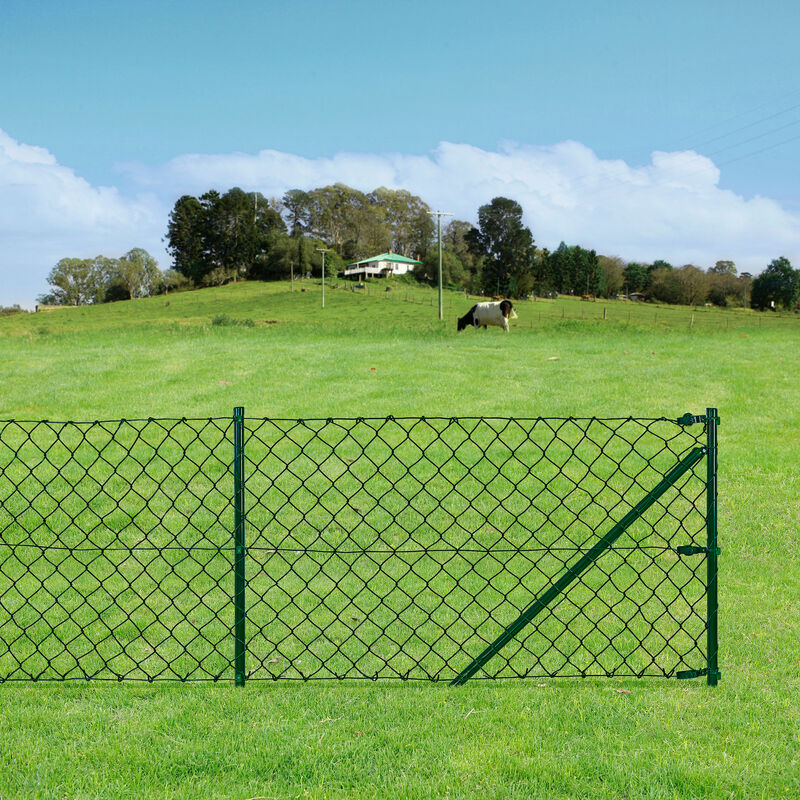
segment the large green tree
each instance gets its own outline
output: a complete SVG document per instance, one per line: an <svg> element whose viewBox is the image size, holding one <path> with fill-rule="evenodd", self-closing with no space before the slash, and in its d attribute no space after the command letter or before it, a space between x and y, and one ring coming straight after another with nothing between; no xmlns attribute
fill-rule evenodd
<svg viewBox="0 0 800 800"><path fill-rule="evenodd" d="M443 247L442 254L442 285L457 289L468 288L469 280L469 274L456 253ZM423 257L421 262L413 271L418 280L423 280L433 285L438 285L438 249L431 248Z"/></svg>
<svg viewBox="0 0 800 800"><path fill-rule="evenodd" d="M409 257L421 258L427 253L434 235L434 222L431 215L431 209L421 198L405 190L393 190L381 187L370 193L369 197L374 206L380 210L381 217L388 229L391 249L398 254Z"/></svg>
<svg viewBox="0 0 800 800"><path fill-rule="evenodd" d="M285 234L286 226L280 214L261 193L247 193L235 186L223 195L215 190L210 190L199 197L183 196L176 203L170 216L168 226L168 250L173 258L175 269L198 284L218 284L249 276L255 265L266 256L277 235Z"/></svg>
<svg viewBox="0 0 800 800"><path fill-rule="evenodd" d="M622 290L624 283L624 278L623 273L625 266L624 261L617 256L598 256L599 266L603 273L603 280L605 288L604 296L615 296Z"/></svg>
<svg viewBox="0 0 800 800"><path fill-rule="evenodd" d="M737 270L733 261L721 260L707 270L709 276L710 286L708 298L712 303L718 306L738 305L743 302L744 283L737 275Z"/></svg>
<svg viewBox="0 0 800 800"><path fill-rule="evenodd" d="M718 260L713 267L708 268L708 273L716 275L726 275L737 276L737 270L733 261L729 260Z"/></svg>
<svg viewBox="0 0 800 800"><path fill-rule="evenodd" d="M705 301L708 296L711 285L711 278L706 272L692 265L685 265L679 268L673 268L668 265L657 267L651 271L646 290L648 298L669 304L699 305Z"/></svg>
<svg viewBox="0 0 800 800"><path fill-rule="evenodd" d="M481 277L483 257L470 246L470 232L474 226L467 221L455 219L443 227L442 235L443 253L451 253L461 265L461 287L470 291L481 292ZM436 253L438 263L438 249L433 241L428 253ZM456 275L460 270L454 269L451 274Z"/></svg>
<svg viewBox="0 0 800 800"><path fill-rule="evenodd" d="M383 238L380 245L388 247L390 239L387 227L384 237L376 236L376 232L381 226L380 213L370 201L367 195L342 183L338 183L308 191L309 206L307 232L324 241L342 257L355 259L362 255L366 239L373 241Z"/></svg>
<svg viewBox="0 0 800 800"><path fill-rule="evenodd" d="M673 271L680 291L680 302L685 305L699 305L705 302L711 285L709 277L703 270L691 264L687 264Z"/></svg>
<svg viewBox="0 0 800 800"><path fill-rule="evenodd" d="M210 255L206 251L206 208L198 198L188 195L184 195L176 201L169 218L167 235L168 245L167 249L173 260L175 270L196 284L200 284L205 275L211 270Z"/></svg>
<svg viewBox="0 0 800 800"><path fill-rule="evenodd" d="M646 288L648 280L648 269L646 265L636 262L632 262L627 265L623 271L624 284L628 293L633 292L639 292Z"/></svg>
<svg viewBox="0 0 800 800"><path fill-rule="evenodd" d="M550 255L548 271L551 280L558 292L573 294L601 294L605 287L605 279L603 270L595 250L588 250L576 245L569 247L562 241L558 248Z"/></svg>
<svg viewBox="0 0 800 800"><path fill-rule="evenodd" d="M51 292L39 298L40 302L46 302L59 305L71 305L76 306L98 303L103 301L112 260L101 256L92 259L62 258L49 273L48 281L52 288Z"/></svg>
<svg viewBox="0 0 800 800"><path fill-rule="evenodd" d="M794 309L800 295L800 271L793 268L789 260L783 256L772 261L765 270L752 281L751 292L751 303L753 308L762 309L773 307L778 307L788 310Z"/></svg>
<svg viewBox="0 0 800 800"><path fill-rule="evenodd" d="M158 268L158 262L145 250L141 248L133 248L118 260L116 266L116 275L130 298L138 298L155 294L159 287L163 276Z"/></svg>
<svg viewBox="0 0 800 800"><path fill-rule="evenodd" d="M532 232L522 222L522 208L515 200L497 196L488 204L481 206L478 211L478 226L470 231L468 237L471 248L483 261L481 280L484 293L491 295L499 294L517 297L526 295L532 290L534 282L533 271L535 248Z"/></svg>
<svg viewBox="0 0 800 800"><path fill-rule="evenodd" d="M285 222L292 236L299 235L308 232L310 225L310 214L311 200L307 192L297 189L291 189L284 194L282 201Z"/></svg>
<svg viewBox="0 0 800 800"><path fill-rule="evenodd" d="M453 219L443 228L442 239L444 248L453 252L468 271L474 272L478 269L480 258L470 247L469 236L473 226L468 221Z"/></svg>
<svg viewBox="0 0 800 800"><path fill-rule="evenodd" d="M670 267L657 267L650 272L647 293L648 298L662 303L673 304L680 304L682 296L680 287L677 276L677 271Z"/></svg>

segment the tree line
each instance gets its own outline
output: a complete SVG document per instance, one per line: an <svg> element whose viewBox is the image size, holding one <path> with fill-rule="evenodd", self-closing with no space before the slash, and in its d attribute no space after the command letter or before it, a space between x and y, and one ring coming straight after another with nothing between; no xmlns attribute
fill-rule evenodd
<svg viewBox="0 0 800 800"><path fill-rule="evenodd" d="M644 299L668 304L699 305L707 302L720 307L750 307L761 310L770 309L797 310L800 297L800 270L794 269L788 259L782 257L772 260L764 271L755 278L748 272L739 273L731 260L720 260L705 271L691 264L675 267L664 261L657 261L651 264L633 262L626 265L618 259L600 259L607 274L616 285L621 284L626 292L640 293Z"/></svg>
<svg viewBox="0 0 800 800"><path fill-rule="evenodd" d="M327 249L326 272L333 277L348 263L388 251L420 260L414 277L432 284L438 280L438 251L431 209L421 198L406 191L381 188L365 193L340 183L307 191L293 189L276 199L234 188L222 195L212 190L198 197L181 196L170 214L167 237L176 270L197 285L213 285L243 278L272 280L321 271L320 249ZM477 210L477 225L455 218L443 228L442 277L446 286L488 296L502 295L514 298L571 294L611 297L639 293L644 299L667 303L695 305L709 301L716 305L795 308L800 292L800 273L784 258L772 262L763 275L753 280L749 273L738 274L732 261L719 261L707 271L690 264L676 267L661 259L649 264L627 263L614 256L598 255L596 251L562 242L554 251L537 247L531 231L523 222L522 206L511 198L497 197Z"/></svg>
<svg viewBox="0 0 800 800"><path fill-rule="evenodd" d="M167 234L168 250L178 271L197 285L216 285L240 279L275 280L322 269L319 249L326 249L326 271L334 276L349 262L388 251L411 257L423 256L432 242L433 226L429 207L419 198L406 191L380 188L366 194L341 183L308 191L291 189L279 200L234 188L222 195L213 189L198 197L186 195L178 199L169 217Z"/></svg>
<svg viewBox="0 0 800 800"><path fill-rule="evenodd" d="M37 297L38 304L78 306L138 298L191 287L190 282L180 273L171 269L162 272L158 267L157 260L142 248L133 248L118 259L100 255L88 259L62 258L48 274L50 291Z"/></svg>
<svg viewBox="0 0 800 800"><path fill-rule="evenodd" d="M211 190L197 197L185 195L177 200L168 218L166 242L174 267L162 273L150 255L138 247L118 259L62 259L48 277L53 291L39 299L42 303L83 304L139 297L166 291L223 284L239 280L284 280L293 275L321 274L323 249L327 276L339 275L348 263L389 251L419 260L414 278L434 285L437 281L438 254L432 210L421 198L406 191L381 187L365 193L339 183L306 191L293 189L276 199L235 187L224 193ZM732 261L719 261L708 270L689 264L676 267L661 259L649 264L630 262L563 242L553 251L537 247L531 231L523 222L522 206L512 199L498 196L477 210L477 224L455 218L443 227L442 276L445 286L487 296L501 295L516 298L570 294L610 297L638 295L644 299L665 303L795 309L800 295L800 273L784 258L775 259L758 278L737 271Z"/></svg>

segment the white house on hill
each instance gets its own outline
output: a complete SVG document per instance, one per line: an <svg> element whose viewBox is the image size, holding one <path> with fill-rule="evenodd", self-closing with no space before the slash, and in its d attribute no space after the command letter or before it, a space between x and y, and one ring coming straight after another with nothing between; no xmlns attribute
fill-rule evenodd
<svg viewBox="0 0 800 800"><path fill-rule="evenodd" d="M392 253L387 252L370 258L348 264L344 272L345 277L355 276L362 278L369 276L388 277L392 275L401 275L410 272L414 266L422 262L410 258Z"/></svg>

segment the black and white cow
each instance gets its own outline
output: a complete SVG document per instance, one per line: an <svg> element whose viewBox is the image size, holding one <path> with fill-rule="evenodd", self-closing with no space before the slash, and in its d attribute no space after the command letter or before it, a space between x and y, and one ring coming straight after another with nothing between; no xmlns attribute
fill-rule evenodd
<svg viewBox="0 0 800 800"><path fill-rule="evenodd" d="M501 327L507 332L509 331L508 318L516 319L517 315L511 302L507 299L499 302L485 302L476 304L462 317L458 319L458 332L463 330L470 325L478 328L482 326L485 330L488 325Z"/></svg>

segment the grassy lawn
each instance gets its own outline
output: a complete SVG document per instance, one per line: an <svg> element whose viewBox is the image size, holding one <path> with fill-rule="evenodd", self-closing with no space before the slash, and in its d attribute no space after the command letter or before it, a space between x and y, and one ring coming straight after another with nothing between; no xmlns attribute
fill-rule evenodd
<svg viewBox="0 0 800 800"><path fill-rule="evenodd" d="M800 427L800 320L738 311L663 309L624 303L585 303L571 299L520 303L508 337L499 330L455 332L455 318L475 301L447 292L444 324L438 322L431 290L400 285L387 294L376 281L367 293L328 288L324 312L314 283L292 294L286 284L247 284L116 304L0 319L0 419L102 420L123 418L228 416L241 404L249 417L412 416L672 417L720 408L720 685L660 679L537 679L470 683L456 690L442 684L386 682L252 682L244 691L225 684L5 683L0 689L0 798L458 798L779 798L800 796L800 489L797 431Z"/></svg>

